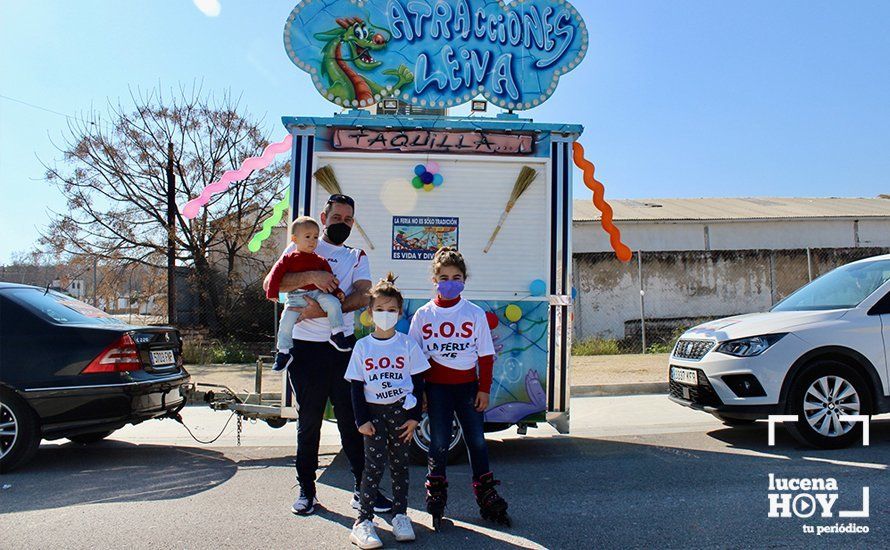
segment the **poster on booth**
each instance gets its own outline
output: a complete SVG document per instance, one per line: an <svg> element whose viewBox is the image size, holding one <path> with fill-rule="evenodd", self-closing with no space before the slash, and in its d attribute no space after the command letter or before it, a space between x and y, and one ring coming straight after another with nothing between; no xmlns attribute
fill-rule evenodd
<svg viewBox="0 0 890 550"><path fill-rule="evenodd" d="M329 101L345 107L367 107L387 98L395 98L421 107L444 108L466 103L480 95L495 105L512 110L526 110L540 105L554 93L561 76L576 68L588 49L588 31L577 9L566 0L528 0L506 3L500 0L303 0L292 10L284 29L284 46L292 62L310 75L317 90Z"/></svg>
<svg viewBox="0 0 890 550"><path fill-rule="evenodd" d="M439 249L446 246L458 248L459 244L459 218L453 217L394 216L393 221L392 260L431 260Z"/></svg>

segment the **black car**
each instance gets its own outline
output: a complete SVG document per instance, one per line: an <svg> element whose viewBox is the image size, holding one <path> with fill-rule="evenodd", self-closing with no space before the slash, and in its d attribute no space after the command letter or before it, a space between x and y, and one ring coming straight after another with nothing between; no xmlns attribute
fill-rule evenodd
<svg viewBox="0 0 890 550"><path fill-rule="evenodd" d="M182 347L178 330L166 327L135 327L122 322L100 310L63 294L37 287L0 282L0 472L9 471L32 458L42 439L67 438L78 443L89 443L101 440L123 426L154 418L176 415L186 402L186 385L191 377L182 367Z"/></svg>

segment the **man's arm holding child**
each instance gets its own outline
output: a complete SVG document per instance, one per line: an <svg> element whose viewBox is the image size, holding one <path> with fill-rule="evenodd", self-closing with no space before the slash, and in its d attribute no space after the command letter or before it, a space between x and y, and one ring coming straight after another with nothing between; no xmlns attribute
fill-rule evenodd
<svg viewBox="0 0 890 550"><path fill-rule="evenodd" d="M290 292L309 285L314 285L324 292L331 292L337 288L338 282L333 274L325 271L307 271L305 272L294 272L286 273L282 278L279 287L279 292ZM264 290L268 292L272 275L271 270L264 281L263 286Z"/></svg>
<svg viewBox="0 0 890 550"><path fill-rule="evenodd" d="M369 302L369 298L368 293L372 283L367 279L366 281L354 281L353 286L354 292L346 297L343 301L341 307L343 313L347 313L361 309L367 306ZM288 308L292 310L300 312L300 316L299 321L324 317L327 315L316 300L307 296L303 298L307 302L307 306L300 308Z"/></svg>
<svg viewBox="0 0 890 550"><path fill-rule="evenodd" d="M285 272L278 283L278 292L290 292L309 285L313 284L323 291L329 291L334 289L337 285L332 274L322 271ZM264 292L268 293L275 269L293 249L293 244L283 252L276 263L264 279L263 286Z"/></svg>
<svg viewBox="0 0 890 550"><path fill-rule="evenodd" d="M371 287L370 272L367 256L362 252L355 267L355 279L352 286L353 292L343 300L341 309L344 314L367 307L369 300L368 293ZM306 298L308 305L304 308L291 308L300 312L300 321L310 319L324 317L326 314L314 299ZM332 292L338 288L340 282L333 278L334 286L320 286L316 281L316 287L325 292Z"/></svg>
<svg viewBox="0 0 890 550"><path fill-rule="evenodd" d="M368 306L369 302L369 291L371 287L371 280L360 280L353 283L353 292L346 297L342 304L342 312L346 313L359 310Z"/></svg>

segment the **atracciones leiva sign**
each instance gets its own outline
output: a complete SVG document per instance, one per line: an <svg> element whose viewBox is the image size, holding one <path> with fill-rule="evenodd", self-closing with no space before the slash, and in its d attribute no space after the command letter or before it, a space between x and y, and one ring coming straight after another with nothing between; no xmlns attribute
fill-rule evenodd
<svg viewBox="0 0 890 550"><path fill-rule="evenodd" d="M345 107L365 107L387 98L395 98L424 107L448 107L468 102L479 95L500 107L518 110L530 109L547 100L554 92L561 76L575 68L584 57L588 44L588 33L583 20L575 7L565 0L528 0L505 3L499 0L304 0L294 8L287 20L284 32L285 47L292 61L310 75L318 91L330 101Z"/></svg>

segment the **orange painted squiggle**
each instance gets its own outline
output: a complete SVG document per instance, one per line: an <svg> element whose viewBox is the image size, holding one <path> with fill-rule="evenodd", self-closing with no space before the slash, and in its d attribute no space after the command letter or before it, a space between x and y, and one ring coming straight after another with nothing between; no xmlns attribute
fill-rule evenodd
<svg viewBox="0 0 890 550"><path fill-rule="evenodd" d="M577 140L573 145L573 161L583 172L583 179L585 186L593 192L593 203L602 214L601 221L602 228L610 235L610 243L618 259L623 262L627 262L632 259L633 253L629 247L622 243L619 229L613 224L613 210L605 199L605 188L603 184L594 178L595 168L593 163L584 158L584 148Z"/></svg>

